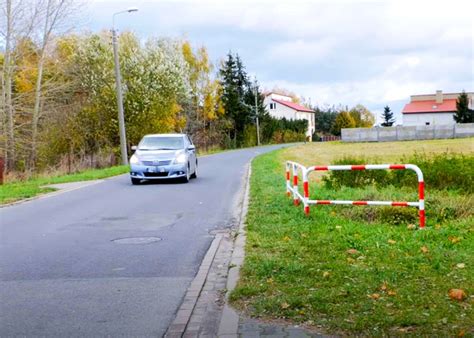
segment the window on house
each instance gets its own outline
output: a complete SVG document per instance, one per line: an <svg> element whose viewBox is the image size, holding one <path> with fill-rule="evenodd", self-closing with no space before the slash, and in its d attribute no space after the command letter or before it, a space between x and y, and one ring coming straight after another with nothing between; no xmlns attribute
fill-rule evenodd
<svg viewBox="0 0 474 338"><path fill-rule="evenodd" d="M430 125L430 122L425 122L425 125L428 125L426 126Z"/></svg>
<svg viewBox="0 0 474 338"><path fill-rule="evenodd" d="M276 109L276 103L270 103L270 109L272 110Z"/></svg>

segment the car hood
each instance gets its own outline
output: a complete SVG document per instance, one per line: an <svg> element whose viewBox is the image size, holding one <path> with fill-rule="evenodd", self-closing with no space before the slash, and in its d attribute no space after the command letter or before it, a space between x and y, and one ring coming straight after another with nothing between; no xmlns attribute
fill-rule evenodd
<svg viewBox="0 0 474 338"><path fill-rule="evenodd" d="M173 159L180 153L184 151L182 150L136 150L135 155L141 160L166 160Z"/></svg>

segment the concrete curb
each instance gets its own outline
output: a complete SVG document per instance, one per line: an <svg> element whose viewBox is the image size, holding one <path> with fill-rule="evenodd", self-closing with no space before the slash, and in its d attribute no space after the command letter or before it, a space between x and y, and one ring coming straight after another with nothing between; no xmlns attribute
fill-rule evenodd
<svg viewBox="0 0 474 338"><path fill-rule="evenodd" d="M165 337L175 338L176 337L182 337L185 331L204 285L214 258L224 234L218 232L212 242L199 268L198 272L187 290L183 301L179 308L173 321L166 332Z"/></svg>
<svg viewBox="0 0 474 338"><path fill-rule="evenodd" d="M239 278L240 269L244 261L245 253L245 246L246 238L245 223L249 202L250 181L251 173L251 162L248 168L247 180L240 218L238 233L235 241L229 270L227 280L227 285L226 302L224 306L218 331L217 336L225 338L234 338L238 337L239 314L234 309L229 306L227 301L230 293L236 286Z"/></svg>

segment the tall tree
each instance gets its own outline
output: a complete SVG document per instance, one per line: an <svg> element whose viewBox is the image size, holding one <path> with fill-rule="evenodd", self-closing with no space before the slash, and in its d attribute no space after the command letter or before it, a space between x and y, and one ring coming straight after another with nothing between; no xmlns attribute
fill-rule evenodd
<svg viewBox="0 0 474 338"><path fill-rule="evenodd" d="M315 113L315 130L323 134L327 134L331 133L332 127L336 118L338 114L334 107L330 107L324 108L316 107L312 109L314 109Z"/></svg>
<svg viewBox="0 0 474 338"><path fill-rule="evenodd" d="M4 152L6 159L5 170L14 170L16 162L16 149L17 147L15 134L16 124L16 104L14 96L14 80L17 58L22 56L14 52L18 41L31 36L33 29L36 25L40 4L37 2L33 2L21 0L16 1L8 0L2 0L0 4L2 15L0 15L0 32L4 45L4 51L1 80L0 119L2 122L4 135L6 135L4 145Z"/></svg>
<svg viewBox="0 0 474 338"><path fill-rule="evenodd" d="M386 106L385 105L384 110L382 117L383 117L384 121L381 125L384 127L391 127L394 123L395 121L393 111L392 113L389 107L390 106Z"/></svg>
<svg viewBox="0 0 474 338"><path fill-rule="evenodd" d="M44 7L41 12L42 29L40 34L39 45L37 71L34 106L32 120L31 161L31 168L34 169L37 159L37 150L38 126L41 115L41 105L42 95L43 75L45 62L46 50L51 40L53 31L70 19L74 10L73 6L74 2L71 0L46 0Z"/></svg>
<svg viewBox="0 0 474 338"><path fill-rule="evenodd" d="M243 133L245 125L251 121L251 112L252 108L249 104L245 102L245 94L249 89L249 82L242 62L239 56L235 56L229 52L226 59L222 64L219 72L221 85L223 90L222 95L222 99L226 114L232 121L233 127L230 137L233 140L234 146L241 146L243 139Z"/></svg>
<svg viewBox="0 0 474 338"><path fill-rule="evenodd" d="M189 41L184 41L182 47L183 56L188 65L189 81L191 92L189 100L181 103L186 119L186 132L192 136L194 143L207 150L209 145L216 144L220 144L226 131L220 120L224 118L224 109L220 97L221 88L218 80L212 76L213 66L209 59L206 47L201 47L194 51Z"/></svg>
<svg viewBox="0 0 474 338"><path fill-rule="evenodd" d="M332 129L332 133L335 135L341 135L341 129L346 128L352 128L356 127L356 124L352 116L349 112L341 111L337 116L334 122Z"/></svg>
<svg viewBox="0 0 474 338"><path fill-rule="evenodd" d="M456 102L456 112L453 117L457 124L458 123L473 123L474 121L474 110L470 109L469 108L469 99L467 94L463 89L463 91L459 96Z"/></svg>
<svg viewBox="0 0 474 338"><path fill-rule="evenodd" d="M358 104L349 111L349 113L353 119L355 123L355 127L360 127L364 128L367 127L371 127L374 125L375 121L375 116L364 106L360 104Z"/></svg>

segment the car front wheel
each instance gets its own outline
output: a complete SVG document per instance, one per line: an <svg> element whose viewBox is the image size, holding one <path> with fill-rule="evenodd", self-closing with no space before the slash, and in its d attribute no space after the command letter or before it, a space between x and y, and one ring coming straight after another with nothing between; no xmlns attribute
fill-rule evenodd
<svg viewBox="0 0 474 338"><path fill-rule="evenodd" d="M189 177L192 178L194 179L197 178L198 167L198 163L196 160L195 169L194 173Z"/></svg>
<svg viewBox="0 0 474 338"><path fill-rule="evenodd" d="M190 167L189 162L187 168L184 178L183 176L182 179L181 179L183 183L188 183L190 179Z"/></svg>

